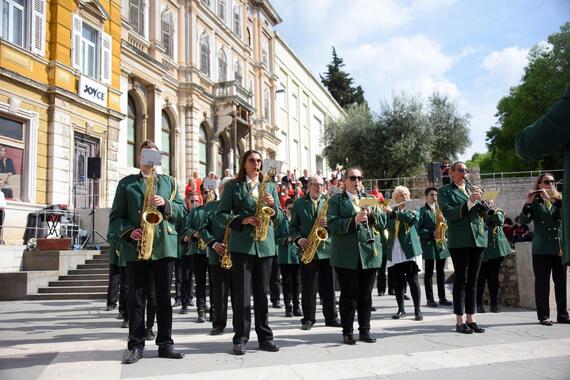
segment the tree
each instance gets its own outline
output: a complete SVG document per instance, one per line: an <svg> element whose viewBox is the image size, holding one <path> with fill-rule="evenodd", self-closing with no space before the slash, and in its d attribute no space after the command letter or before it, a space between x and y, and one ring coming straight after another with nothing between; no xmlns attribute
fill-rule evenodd
<svg viewBox="0 0 570 380"><path fill-rule="evenodd" d="M501 99L497 106L498 123L487 132L487 144L490 155L484 158L480 163L482 171L510 171L538 169L542 167L549 169L562 168L562 153L559 152L539 162L530 162L521 160L515 153L514 144L515 139L522 129L531 124L549 109L552 104L564 93L565 88L570 82L570 23L566 23L560 28L560 32L549 36L547 44L538 44L530 50L528 63L520 85L511 88L509 94Z"/></svg>
<svg viewBox="0 0 570 380"><path fill-rule="evenodd" d="M469 132L469 114L461 115L458 111L456 105L451 101L447 95L435 92L428 98L428 119L433 135L433 146L431 152L431 161L438 162L444 158L457 159L457 155L463 153L470 143Z"/></svg>
<svg viewBox="0 0 570 380"><path fill-rule="evenodd" d="M345 66L341 57L337 55L335 48L333 46L332 51L332 59L331 63L327 65L327 71L324 76L320 74L321 81L341 107L345 108L354 105L359 105L366 104L364 97L364 92L361 86L353 87L353 80L347 72L341 69Z"/></svg>

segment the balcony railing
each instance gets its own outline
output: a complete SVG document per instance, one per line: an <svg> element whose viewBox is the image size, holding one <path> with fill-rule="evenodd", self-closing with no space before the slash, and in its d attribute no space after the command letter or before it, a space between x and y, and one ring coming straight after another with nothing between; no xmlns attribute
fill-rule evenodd
<svg viewBox="0 0 570 380"><path fill-rule="evenodd" d="M247 90L242 87L238 82L234 81L227 81L225 82L219 82L214 85L214 96L216 99L231 98L235 98L240 104L249 109L253 109L253 94Z"/></svg>

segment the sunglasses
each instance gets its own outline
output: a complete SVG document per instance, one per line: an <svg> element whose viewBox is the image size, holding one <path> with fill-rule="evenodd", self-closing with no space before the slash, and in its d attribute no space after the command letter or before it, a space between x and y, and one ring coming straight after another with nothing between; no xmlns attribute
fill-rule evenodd
<svg viewBox="0 0 570 380"><path fill-rule="evenodd" d="M457 169L458 172L467 174L468 172L469 174L469 170L465 168L461 168Z"/></svg>
<svg viewBox="0 0 570 380"><path fill-rule="evenodd" d="M543 180L543 182L542 183L546 185L553 184L556 182L553 180Z"/></svg>
<svg viewBox="0 0 570 380"><path fill-rule="evenodd" d="M350 176L348 177L351 181L355 182L353 181L359 180L357 181L362 181L363 177L361 176Z"/></svg>

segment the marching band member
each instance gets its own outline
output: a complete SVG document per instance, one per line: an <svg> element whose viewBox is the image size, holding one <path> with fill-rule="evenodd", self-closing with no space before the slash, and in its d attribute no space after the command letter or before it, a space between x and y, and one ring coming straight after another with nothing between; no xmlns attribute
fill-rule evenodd
<svg viewBox="0 0 570 380"><path fill-rule="evenodd" d="M410 193L408 188L403 186L397 186L392 193L392 198L396 204L395 209L385 206L385 210L388 215L387 223L389 236L388 241L388 259L387 263L388 267L394 267L394 285L396 298L398 306L398 311L391 317L394 319L399 319L406 316L404 305L404 284L407 279L414 304L415 320L420 322L423 318L420 307L421 297L420 287L418 277L418 272L422 269L421 243L416 229L416 225L419 219L419 213L415 210L406 209L406 203L410 198Z"/></svg>
<svg viewBox="0 0 570 380"><path fill-rule="evenodd" d="M377 339L370 334L370 322L372 302L371 295L377 269L381 266L382 256L382 248L379 234L373 230L384 230L386 223L386 215L375 206L370 210L358 206L359 198L373 198L358 192L359 186L362 182L362 171L358 168L350 168L345 171L345 189L342 193L334 195L329 201L327 217L327 226L332 235L331 246L331 264L335 269L338 276L341 291L339 304L344 344L356 344L353 334L354 313L358 310L359 340L368 343L375 343Z"/></svg>
<svg viewBox="0 0 570 380"><path fill-rule="evenodd" d="M521 223L527 224L533 221L535 229L532 241L532 248L533 270L535 277L535 296L538 320L541 325L551 326L549 305L550 283L551 273L554 283L555 294L557 309L557 323L570 323L567 307L566 285L567 281L567 267L562 263L563 247L561 239L562 205L562 199L555 187L554 175L546 173L539 176L535 184L534 191L529 192L521 214L519 218Z"/></svg>
<svg viewBox="0 0 570 380"><path fill-rule="evenodd" d="M303 313L302 330L310 330L316 320L316 304L317 284L322 300L325 325L335 327L341 327L335 303L334 281L333 270L330 264L330 244L331 238L329 235L326 240L319 243L314 259L307 263L300 263L302 290L302 305ZM290 234L294 242L298 245L301 255L311 244L310 239L317 239L310 235L316 223L318 227L327 228L326 214L320 215L327 201L323 195L324 181L320 176L313 176L309 182L309 193L304 197L295 200L291 215Z"/></svg>
<svg viewBox="0 0 570 380"><path fill-rule="evenodd" d="M463 334L484 333L485 330L478 325L475 320L476 304L476 287L478 273L482 262L483 251L487 246L487 233L484 218L482 214L480 200L483 194L478 187L467 185L466 178L468 171L464 162L456 162L450 168L451 183L440 188L438 192L438 204L448 225L448 238L447 243L453 263L455 272L455 277L453 285L453 306L456 317L456 331Z"/></svg>
<svg viewBox="0 0 570 380"><path fill-rule="evenodd" d="M445 275L444 271L446 259L450 256L446 246L446 238L440 243L436 241L436 212L441 212L437 207L437 189L433 187L425 188L426 204L419 209L420 215L417 228L421 243L422 255L425 262L424 284L427 302L427 307L436 307L439 305L434 300L432 279L435 263L439 304L442 306L450 306L453 304L446 299L445 290Z"/></svg>
<svg viewBox="0 0 570 380"><path fill-rule="evenodd" d="M192 210L199 207L199 200L197 195L193 195L188 199L189 211L186 215L183 222L184 223L182 235L183 235L182 240L183 245L181 255L181 305L180 314L187 314L188 310L188 306L193 306L192 298L193 288L193 276L194 274L192 262L192 242L196 240L195 238L186 234L187 230L187 226L191 226L195 211Z"/></svg>
<svg viewBox="0 0 570 380"><path fill-rule="evenodd" d="M119 231L121 237L124 241L122 246L127 264L127 274L129 285L128 313L129 317L129 337L128 344L129 354L123 363L128 364L137 362L143 356L145 328L144 320L145 300L145 287L151 274L154 278L154 284L156 292L158 332L155 341L158 346L159 357L175 359L181 359L184 355L174 350L171 336L172 326L172 309L170 295L172 275L177 249L177 235L174 225L175 220L183 215L184 203L179 195L175 179L167 175L154 174L153 166L140 162L141 170L139 174L127 176L119 182L114 199L109 221L109 229ZM150 209L156 209L164 218L154 228L154 245L146 248L151 252L139 252L138 241L145 236L141 219L146 198ZM147 140L142 144L141 149L159 150L152 141ZM149 260L139 260L138 255L151 253ZM154 182L155 189L148 189L146 184Z"/></svg>
<svg viewBox="0 0 570 380"><path fill-rule="evenodd" d="M273 334L268 322L268 312L267 291L269 284L271 258L276 254L274 233L272 223L277 225L282 222L284 217L278 202L278 195L275 185L262 174L262 159L260 153L251 149L241 157L239 171L236 179L227 183L216 213L217 222L231 229L229 245L233 264L232 269L232 281L234 288L234 321L233 354L243 355L249 338L251 325L251 296L253 292L255 319L255 329L258 338L260 350L275 352L280 349L273 341ZM267 214L273 209L273 215L267 222ZM266 236L261 236L264 231L268 232Z"/></svg>

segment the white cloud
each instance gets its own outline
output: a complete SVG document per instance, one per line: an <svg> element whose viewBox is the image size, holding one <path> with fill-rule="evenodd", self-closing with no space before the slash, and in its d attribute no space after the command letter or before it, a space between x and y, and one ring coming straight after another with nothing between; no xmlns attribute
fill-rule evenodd
<svg viewBox="0 0 570 380"><path fill-rule="evenodd" d="M502 87L507 90L511 86L516 85L520 80L524 72L524 68L528 63L528 49L513 47L509 47L499 51L494 51L486 56L483 60L482 66L487 72L483 79L485 82L492 82L498 87Z"/></svg>

